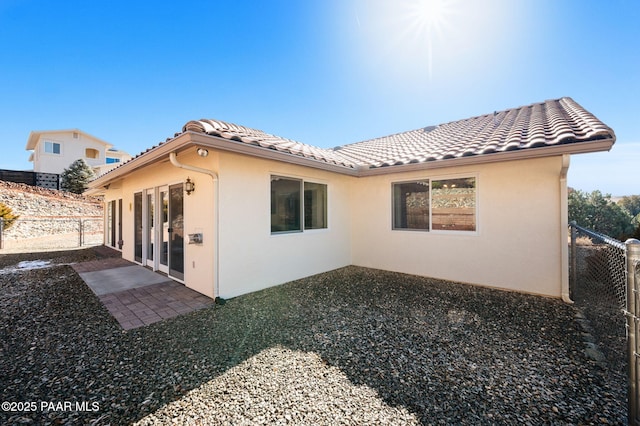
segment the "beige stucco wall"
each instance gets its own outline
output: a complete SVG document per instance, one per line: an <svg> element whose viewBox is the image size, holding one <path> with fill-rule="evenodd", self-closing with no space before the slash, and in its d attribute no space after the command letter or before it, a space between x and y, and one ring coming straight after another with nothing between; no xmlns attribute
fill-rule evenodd
<svg viewBox="0 0 640 426"><path fill-rule="evenodd" d="M105 202L123 197L123 258L134 262L134 236L133 199L134 193L149 188L183 182L189 177L195 182L196 192L185 196L185 233L203 232L203 245L185 245L185 285L211 297L229 298L350 264L350 242L349 178L331 173L228 153L221 153L210 150L209 157L203 158L196 155L194 150L177 155L181 163L216 171L218 175L219 253L215 257L214 208L214 180L207 175L174 167L168 162L146 167L133 173L105 193ZM328 208L329 228L290 234L272 235L270 231L270 178L272 174L303 179L328 185ZM214 281L217 273L219 290L214 295Z"/></svg>
<svg viewBox="0 0 640 426"><path fill-rule="evenodd" d="M352 230L353 264L363 266L551 296L560 298L561 288L562 261L560 238L560 173L562 157L518 161L361 178L352 188L351 196L353 217ZM478 213L476 233L451 233L391 230L391 182L428 178L432 179L452 176L477 176Z"/></svg>
<svg viewBox="0 0 640 426"><path fill-rule="evenodd" d="M194 149L178 155L179 162L216 171L219 176L218 209L214 205L214 181L207 175L176 168L167 161L143 168L110 187L104 200L123 198L124 258L134 261L133 193L149 188L183 182L189 177L196 183L196 192L185 197L185 233L203 232L203 245L185 245L185 285L209 296L229 298L351 264L556 297L560 297L562 274L562 234L560 183L561 157L526 160L357 178L314 169L230 153L211 150L207 158L198 157ZM393 182L432 178L476 176L478 200L477 233L403 231L391 229L391 186ZM328 185L328 229L272 235L270 231L270 175L285 176ZM218 252L216 256L215 215L219 213ZM214 294L215 279L219 286Z"/></svg>
<svg viewBox="0 0 640 426"><path fill-rule="evenodd" d="M313 169L222 152L220 159L220 297L231 297L351 264L351 249L349 183L353 178ZM294 233L272 235L270 229L270 179L271 175L298 178L313 182L326 184L328 193L328 228Z"/></svg>

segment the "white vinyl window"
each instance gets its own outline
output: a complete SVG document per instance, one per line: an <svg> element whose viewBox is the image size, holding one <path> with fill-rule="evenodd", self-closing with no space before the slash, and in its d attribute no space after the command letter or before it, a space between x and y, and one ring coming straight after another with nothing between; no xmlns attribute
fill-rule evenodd
<svg viewBox="0 0 640 426"><path fill-rule="evenodd" d="M428 179L392 184L393 199L392 228L396 230L451 231L476 231L476 178L471 176L466 178L440 179Z"/></svg>
<svg viewBox="0 0 640 426"><path fill-rule="evenodd" d="M276 176L271 176L271 233L301 232L304 230L323 229L328 227L327 214L327 185L318 183L308 182L298 179Z"/></svg>
<svg viewBox="0 0 640 426"><path fill-rule="evenodd" d="M61 144L57 142L48 141L44 141L44 151L45 153L54 154L58 155L61 154Z"/></svg>

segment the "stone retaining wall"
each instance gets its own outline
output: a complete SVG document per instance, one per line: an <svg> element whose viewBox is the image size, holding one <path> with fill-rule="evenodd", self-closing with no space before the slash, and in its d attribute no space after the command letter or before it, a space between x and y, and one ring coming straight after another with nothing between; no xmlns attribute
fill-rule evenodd
<svg viewBox="0 0 640 426"><path fill-rule="evenodd" d="M81 243L86 244L101 244L103 229L103 210L102 201L96 198L83 196L66 192L35 187L22 184L0 181L0 202L10 207L19 218L2 236L3 242L3 250L24 250L44 248L59 248L78 247Z"/></svg>

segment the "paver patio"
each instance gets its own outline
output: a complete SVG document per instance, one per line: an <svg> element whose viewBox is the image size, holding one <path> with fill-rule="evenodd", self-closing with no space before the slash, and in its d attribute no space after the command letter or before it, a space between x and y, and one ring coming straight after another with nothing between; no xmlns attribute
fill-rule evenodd
<svg viewBox="0 0 640 426"><path fill-rule="evenodd" d="M109 257L92 261L74 264L73 268L98 297L124 330L128 330L147 325L196 310L214 304L214 300L195 291L171 279L166 276L120 258Z"/></svg>

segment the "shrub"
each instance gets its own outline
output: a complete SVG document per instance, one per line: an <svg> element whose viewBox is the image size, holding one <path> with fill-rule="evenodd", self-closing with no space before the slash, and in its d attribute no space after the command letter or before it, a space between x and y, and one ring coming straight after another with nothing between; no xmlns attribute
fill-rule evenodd
<svg viewBox="0 0 640 426"><path fill-rule="evenodd" d="M4 221L4 230L6 230L10 228L18 218L19 216L14 214L11 208L2 203L0 203L0 216Z"/></svg>

